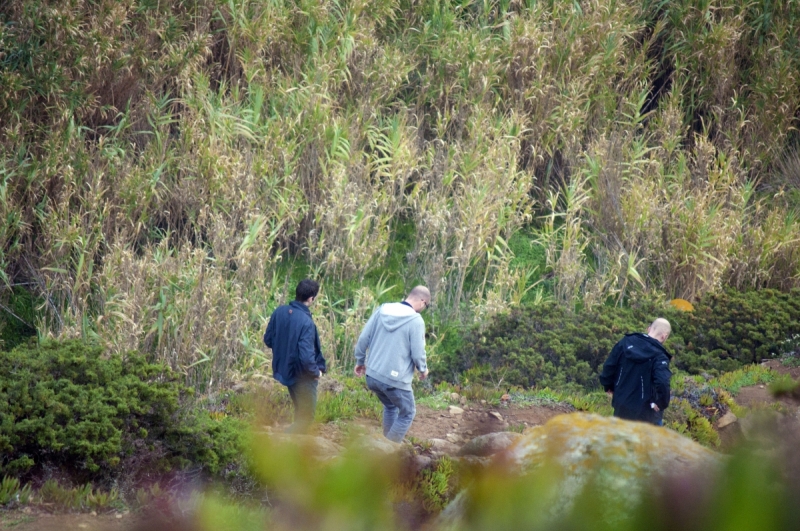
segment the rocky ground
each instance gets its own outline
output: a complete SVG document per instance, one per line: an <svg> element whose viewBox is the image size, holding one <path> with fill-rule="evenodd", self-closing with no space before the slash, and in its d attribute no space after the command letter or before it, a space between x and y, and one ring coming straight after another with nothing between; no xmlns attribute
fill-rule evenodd
<svg viewBox="0 0 800 531"><path fill-rule="evenodd" d="M525 428L542 425L555 416L573 411L568 405L519 405L506 402L495 408L484 402L468 403L462 400L460 405L438 410L419 405L416 418L408 435L421 459L432 459L445 454L463 458L474 458L492 453L509 445ZM800 404L796 399L786 398L774 399L764 385L742 388L736 399L739 405L757 410L765 414L740 419L730 414L716 425L725 451L744 439L757 440L767 432L776 433L783 439L800 440ZM45 507L0 512L0 529L11 529L19 531L125 531L138 528L142 517L135 514L50 514ZM335 453L354 435L366 436L380 444L380 423L373 419L361 419L351 423L331 423L319 426L313 438L316 444L325 444L328 452ZM800 380L800 368L786 368L774 359L767 364L781 373Z"/></svg>

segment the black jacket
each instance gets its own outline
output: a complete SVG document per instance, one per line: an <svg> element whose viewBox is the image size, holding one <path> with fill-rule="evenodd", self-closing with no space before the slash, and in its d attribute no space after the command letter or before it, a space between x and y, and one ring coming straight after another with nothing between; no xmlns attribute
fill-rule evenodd
<svg viewBox="0 0 800 531"><path fill-rule="evenodd" d="M649 404L655 403L662 411L668 407L670 398L670 377L669 362L671 357L660 342L643 333L626 334L614 347L604 365L600 378L600 382L606 391L613 391L612 404L615 416L626 419L653 422L655 413Z"/></svg>
<svg viewBox="0 0 800 531"><path fill-rule="evenodd" d="M313 321L309 308L304 303L293 301L288 305L280 306L271 315L264 337L264 342L273 352L272 368L274 378L284 385L291 386L295 384L298 378L304 377L313 378L317 377L326 370L326 362L322 355L320 341L316 326Z"/></svg>

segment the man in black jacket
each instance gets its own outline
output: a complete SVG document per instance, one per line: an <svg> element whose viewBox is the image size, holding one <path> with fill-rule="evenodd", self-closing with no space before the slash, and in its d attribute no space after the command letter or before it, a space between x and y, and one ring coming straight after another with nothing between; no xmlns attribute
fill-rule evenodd
<svg viewBox="0 0 800 531"><path fill-rule="evenodd" d="M670 376L669 363L671 356L663 346L671 331L671 326L666 319L658 318L651 324L646 333L629 333L615 345L604 365L599 380L608 394L612 395L612 405L614 409L614 416L625 419L649 422L658 425L662 425L663 412L668 406L670 398Z"/></svg>
<svg viewBox="0 0 800 531"><path fill-rule="evenodd" d="M289 433L304 433L313 420L316 406L318 379L326 370L326 362L322 354L319 336L309 308L314 301L319 291L318 283L305 278L296 288L296 300L287 305L280 306L271 315L264 337L264 342L273 352L272 368L274 378L288 388L294 407L294 423L285 430Z"/></svg>

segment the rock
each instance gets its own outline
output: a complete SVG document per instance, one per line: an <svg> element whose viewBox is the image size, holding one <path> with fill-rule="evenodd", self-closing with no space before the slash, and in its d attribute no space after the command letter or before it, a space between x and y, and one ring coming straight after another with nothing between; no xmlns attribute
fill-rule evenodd
<svg viewBox="0 0 800 531"><path fill-rule="evenodd" d="M502 415L499 413L494 411L490 411L489 413L488 411L488 415L493 417L497 419L498 420L502 421L504 420Z"/></svg>
<svg viewBox="0 0 800 531"><path fill-rule="evenodd" d="M423 470L431 466L433 461L430 457L422 455L411 455L408 462L408 467L410 472L415 476L419 474Z"/></svg>
<svg viewBox="0 0 800 531"><path fill-rule="evenodd" d="M338 380L332 377L323 374L320 379L318 385L318 392L321 393L325 392L333 394L337 394L342 393L345 389L344 384Z"/></svg>
<svg viewBox="0 0 800 531"><path fill-rule="evenodd" d="M429 439L428 442L431 446L430 452L435 458L443 455L455 455L459 450L461 448L449 440L433 438L435 439Z"/></svg>
<svg viewBox="0 0 800 531"><path fill-rule="evenodd" d="M474 438L465 444L458 453L462 456L478 456L482 457L489 456L504 451L520 438L521 434L510 432L499 432L482 435Z"/></svg>
<svg viewBox="0 0 800 531"><path fill-rule="evenodd" d="M446 439L451 442L456 444L460 443L464 440L463 439L460 435L453 433L450 433L446 434Z"/></svg>
<svg viewBox="0 0 800 531"><path fill-rule="evenodd" d="M619 509L636 507L646 489L661 477L690 474L706 474L716 472L724 461L722 456L671 430L649 424L590 414L572 413L554 417L544 425L530 428L508 447L501 461L494 460L498 465L505 464L511 472L525 475L544 470L553 478L553 501L545 518L557 519L566 513L586 486L592 485L597 507L606 508L601 516L612 524L632 517ZM460 494L442 513L440 521L457 527L464 510L464 499Z"/></svg>
<svg viewBox="0 0 800 531"><path fill-rule="evenodd" d="M460 456L452 457L452 460L459 465L468 467L473 468L483 468L487 467L492 463L492 459L489 457L485 457L470 455Z"/></svg>
<svg viewBox="0 0 800 531"><path fill-rule="evenodd" d="M750 441L757 442L759 446L768 447L773 447L779 439L775 436L779 429L782 414L774 410L768 409L753 412L738 421L744 438Z"/></svg>
<svg viewBox="0 0 800 531"><path fill-rule="evenodd" d="M455 401L459 401L459 400L461 397L458 393L454 392L453 391L450 395L451 400Z"/></svg>
<svg viewBox="0 0 800 531"><path fill-rule="evenodd" d="M486 405L487 403L487 401L485 400L480 400L480 402L482 405Z"/></svg>
<svg viewBox="0 0 800 531"><path fill-rule="evenodd" d="M734 413L729 411L717 421L717 429L721 429L733 423L737 422L738 419Z"/></svg>
<svg viewBox="0 0 800 531"><path fill-rule="evenodd" d="M466 397L462 396L461 396L459 400L459 402L462 406L466 406L467 402L467 401Z"/></svg>
<svg viewBox="0 0 800 531"><path fill-rule="evenodd" d="M340 455L343 449L341 446L322 437L308 435L277 433L271 433L271 437L273 441L286 444L288 443L301 445L307 448L307 454L321 460L326 460L331 459Z"/></svg>
<svg viewBox="0 0 800 531"><path fill-rule="evenodd" d="M400 443L396 443L379 435L365 435L358 438L353 441L353 447L364 453L375 453L387 455L394 454L403 450L404 446Z"/></svg>
<svg viewBox="0 0 800 531"><path fill-rule="evenodd" d="M574 413L556 416L544 425L528 429L508 450L509 459L525 471L534 470L550 458L563 472L561 499L564 508L568 508L575 497L592 477L597 491L608 498L604 502L625 499L625 506L633 507L640 498L642 487L655 477L688 474L717 468L723 461L722 456L671 430L649 424L590 414Z"/></svg>
<svg viewBox="0 0 800 531"><path fill-rule="evenodd" d="M448 407L449 414L452 416L463 415L464 411L462 408L455 406L452 405Z"/></svg>

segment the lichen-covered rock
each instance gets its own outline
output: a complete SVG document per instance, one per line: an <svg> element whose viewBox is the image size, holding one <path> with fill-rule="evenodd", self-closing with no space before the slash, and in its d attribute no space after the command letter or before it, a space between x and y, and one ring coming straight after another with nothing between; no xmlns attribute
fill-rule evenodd
<svg viewBox="0 0 800 531"><path fill-rule="evenodd" d="M508 450L508 458L524 472L529 473L546 462L556 465L561 475L559 509L569 508L573 499L591 480L599 495L614 501L609 506L633 506L640 498L645 481L651 485L661 477L714 471L722 461L722 456L669 429L648 424L589 414L575 413L555 417L542 426L529 429Z"/></svg>
<svg viewBox="0 0 800 531"><path fill-rule="evenodd" d="M537 515L545 525L550 520L554 525L569 513L579 495L586 492L602 518L613 526L631 516L630 511L637 506L646 488L653 487L657 491L662 479L675 475L691 475L694 479L717 472L724 458L720 455L669 429L642 423L582 413L573 413L554 417L544 425L528 429L503 452L497 454L486 472L489 486L501 484L491 479L494 472L500 472L500 479L508 472L521 475L520 480L537 480L523 488L533 488L530 493L546 511ZM482 488L473 486L476 492L463 491L444 509L437 522L440 530L463 529L466 515L480 513L470 510L470 504L480 503Z"/></svg>
<svg viewBox="0 0 800 531"><path fill-rule="evenodd" d="M689 472L700 466L719 464L721 456L686 437L668 429L641 422L633 422L611 417L579 413L556 416L544 425L528 429L509 450L511 459L526 467L534 466L550 455L567 470L578 472L602 466L612 466L619 471L637 475L656 473L660 474Z"/></svg>
<svg viewBox="0 0 800 531"><path fill-rule="evenodd" d="M462 456L486 456L493 455L505 450L521 437L521 434L510 432L497 432L483 435L474 438L464 445L458 453Z"/></svg>
<svg viewBox="0 0 800 531"><path fill-rule="evenodd" d="M428 440L430 447L430 453L435 457L440 457L446 455L456 455L461 447L450 441L443 439L434 438Z"/></svg>

